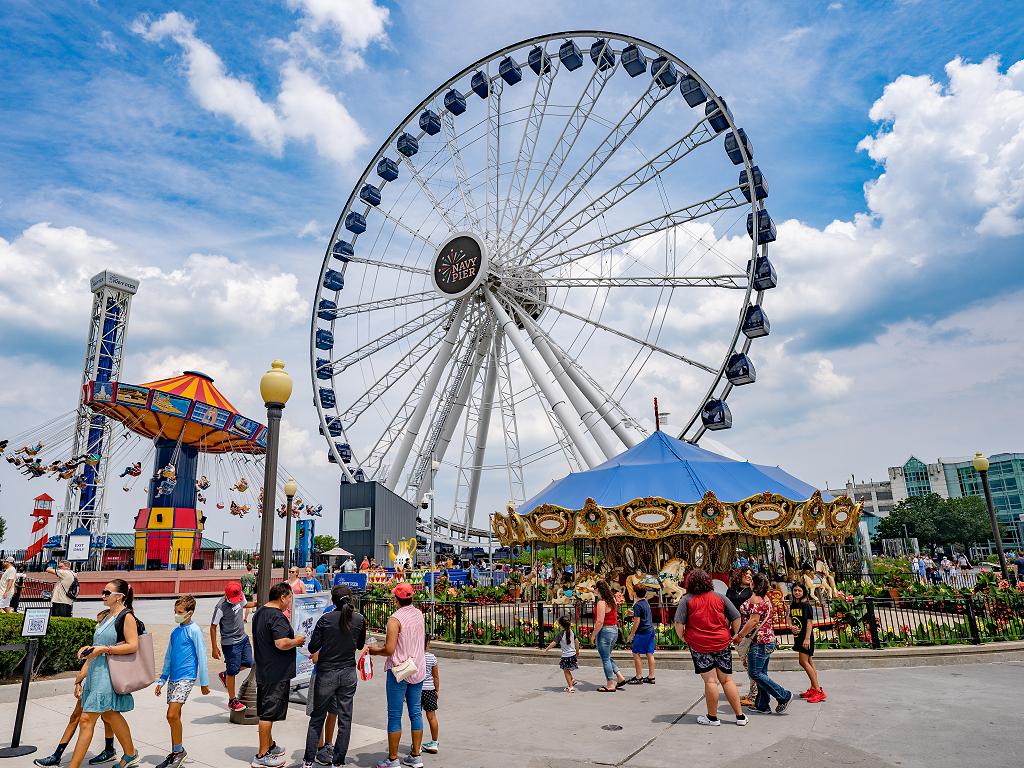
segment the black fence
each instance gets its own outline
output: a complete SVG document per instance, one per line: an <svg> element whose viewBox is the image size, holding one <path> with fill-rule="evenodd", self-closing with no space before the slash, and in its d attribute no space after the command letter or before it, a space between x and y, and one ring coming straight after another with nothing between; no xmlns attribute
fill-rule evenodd
<svg viewBox="0 0 1024 768"><path fill-rule="evenodd" d="M920 645L973 644L1024 639L1024 596L998 597L975 595L939 599L917 598L856 598L832 601L815 606L814 631L817 648L881 648ZM594 622L593 603L514 602L476 603L450 601L418 604L426 616L427 628L437 639L458 644L493 645L511 647L545 647L559 632L558 618L567 616L583 647L593 645ZM675 606L652 605L658 649L667 650L685 648L673 629ZM372 631L383 632L395 605L389 600L363 598L359 607ZM791 649L794 643L787 606L777 609L774 627L778 647ZM630 626L627 607L620 606L620 640L624 640Z"/></svg>
<svg viewBox="0 0 1024 768"><path fill-rule="evenodd" d="M949 571L938 569L923 576L908 571L904 572L891 572L881 575L870 572L866 573L858 571L838 571L833 575L837 583L843 581L863 583L871 582L881 584L897 579L905 584L919 583L937 586L944 585L957 589L974 589L977 584L979 574L971 570L962 570L957 567Z"/></svg>

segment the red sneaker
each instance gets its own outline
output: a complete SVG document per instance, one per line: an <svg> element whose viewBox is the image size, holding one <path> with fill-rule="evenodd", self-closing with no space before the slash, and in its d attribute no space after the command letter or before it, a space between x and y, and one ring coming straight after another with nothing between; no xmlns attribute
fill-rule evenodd
<svg viewBox="0 0 1024 768"><path fill-rule="evenodd" d="M810 688L805 691L799 694L799 697L806 699L811 696L811 694L815 693L815 689Z"/></svg>
<svg viewBox="0 0 1024 768"><path fill-rule="evenodd" d="M823 689L819 689L813 692L805 699L809 703L820 703L825 701L828 698Z"/></svg>
<svg viewBox="0 0 1024 768"><path fill-rule="evenodd" d="M233 711L241 711L246 709L246 705L236 698L229 701L228 704L228 708Z"/></svg>

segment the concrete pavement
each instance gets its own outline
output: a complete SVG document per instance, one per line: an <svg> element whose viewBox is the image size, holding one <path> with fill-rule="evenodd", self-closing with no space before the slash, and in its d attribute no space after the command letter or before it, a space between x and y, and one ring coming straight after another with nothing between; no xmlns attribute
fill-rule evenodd
<svg viewBox="0 0 1024 768"><path fill-rule="evenodd" d="M1017 751L1024 718L1015 704L1024 675L1024 664L1018 662L899 669L835 670L821 674L830 699L820 706L795 701L786 716L750 716L751 724L740 730L724 712L722 728L700 727L694 718L703 711L702 685L692 672L669 670L659 672L657 686L637 686L612 695L594 692L602 677L599 667L589 665L579 671L580 691L572 695L562 693L563 679L553 655L549 666L441 659L441 754L423 757L430 768L579 768L602 765L650 768L695 764L702 768L831 764L871 768L979 765L994 768L1019 765ZM252 758L256 728L228 724L223 690L215 683L211 696L194 695L186 707L186 746L196 766L237 766ZM360 684L356 700L350 764L368 767L384 755L385 704L383 678ZM149 690L136 695L136 710L128 716L145 765L157 764L169 750L163 702ZM48 753L74 704L71 695L30 700L24 740ZM286 721L275 726L275 737L294 761L300 760L307 719L302 708L294 705ZM16 705L0 706L0 741L7 742ZM776 679L794 690L804 690L807 680L801 673L779 672ZM31 757L10 760L10 766L31 766Z"/></svg>

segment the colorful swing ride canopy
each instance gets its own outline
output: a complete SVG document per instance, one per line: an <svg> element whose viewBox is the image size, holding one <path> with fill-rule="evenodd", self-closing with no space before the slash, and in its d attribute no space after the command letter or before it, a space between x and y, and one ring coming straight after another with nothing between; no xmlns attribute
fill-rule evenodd
<svg viewBox="0 0 1024 768"><path fill-rule="evenodd" d="M733 460L657 431L640 443L590 470L574 473L553 482L516 510L510 505L506 514L495 513L492 528L504 546L533 542L560 543L575 538L598 539L619 536L635 536L654 540L682 534L711 536L730 533L763 536L798 534L838 542L854 534L862 507L843 495L834 499L777 467Z"/></svg>
<svg viewBox="0 0 1024 768"><path fill-rule="evenodd" d="M95 411L122 423L130 430L147 438L172 440L206 453L236 453L263 454L266 449L266 427L259 422L242 416L214 385L211 376L195 371L186 371L182 375L139 385L117 382L90 381L85 385L85 402Z"/></svg>

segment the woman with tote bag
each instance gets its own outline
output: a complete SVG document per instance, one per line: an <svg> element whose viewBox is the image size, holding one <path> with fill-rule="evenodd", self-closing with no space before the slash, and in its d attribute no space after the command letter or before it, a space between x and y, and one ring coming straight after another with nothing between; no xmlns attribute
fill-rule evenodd
<svg viewBox="0 0 1024 768"><path fill-rule="evenodd" d="M122 713L130 711L135 707L131 693L117 693L113 686L107 657L135 654L139 649L139 624L131 611L133 595L130 585L122 579L114 579L106 584L102 592L102 600L107 610L106 615L97 623L92 645L81 648L78 654L86 663L84 684L75 686L75 695L81 699L82 711L78 738L69 768L80 768L91 742L96 722L100 717L110 725L124 753L117 768L134 768L141 763L133 742L128 724Z"/></svg>

